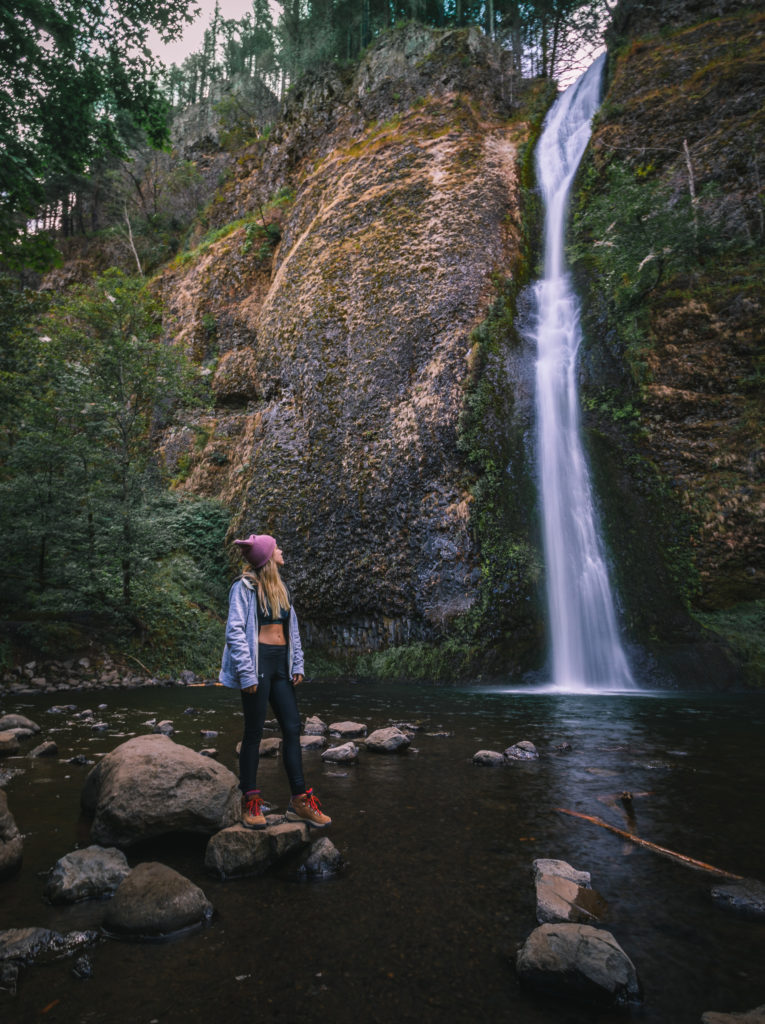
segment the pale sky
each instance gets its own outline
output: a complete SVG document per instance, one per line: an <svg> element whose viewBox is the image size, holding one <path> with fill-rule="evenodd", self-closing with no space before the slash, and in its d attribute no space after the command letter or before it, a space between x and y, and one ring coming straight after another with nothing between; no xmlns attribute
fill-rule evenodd
<svg viewBox="0 0 765 1024"><path fill-rule="evenodd" d="M215 5L215 0L196 0L195 6L199 7L201 12L195 22L187 27L181 39L171 44L162 44L156 32L152 31L149 38L149 45L152 51L168 65L173 64L180 65L187 56L201 49L205 29L209 27ZM221 17L230 20L239 20L252 10L252 0L219 0ZM273 19L275 24L281 12L281 6L274 0L269 0Z"/></svg>

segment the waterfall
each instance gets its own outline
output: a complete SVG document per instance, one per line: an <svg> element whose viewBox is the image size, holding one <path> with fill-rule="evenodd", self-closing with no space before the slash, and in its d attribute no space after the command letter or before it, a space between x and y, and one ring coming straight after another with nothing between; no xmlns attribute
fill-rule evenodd
<svg viewBox="0 0 765 1024"><path fill-rule="evenodd" d="M533 333L537 345L536 386L538 449L548 601L552 647L553 688L563 690L602 690L631 688L635 686L619 637L615 611L602 544L599 539L591 486L581 439L575 362L581 337L578 307L564 259L564 234L566 210L571 183L591 133L591 120L599 104L604 55L575 83L560 96L548 113L536 153L537 173L546 203L544 278L534 286L535 311Z"/></svg>

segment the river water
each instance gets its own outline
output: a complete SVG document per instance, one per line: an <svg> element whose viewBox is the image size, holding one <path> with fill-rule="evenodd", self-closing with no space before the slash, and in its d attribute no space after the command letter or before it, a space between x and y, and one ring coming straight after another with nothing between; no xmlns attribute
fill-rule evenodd
<svg viewBox="0 0 765 1024"><path fill-rule="evenodd" d="M71 961L28 967L15 998L0 993L0 1020L118 1024L122 1022L209 1021L471 1021L492 1018L535 1024L636 1021L648 1024L696 1024L705 1010L743 1010L765 1003L765 924L740 918L714 904L709 895L715 879L660 857L591 824L562 815L554 808L567 807L625 827L625 816L613 797L626 789L633 793L637 832L646 839L746 877L765 876L764 697L652 693L586 696L473 685L442 687L312 682L301 687L301 710L330 722L352 718L374 729L399 720L424 725L406 755L362 755L357 767L323 766L319 754L305 754L306 775L334 820L328 832L348 863L341 877L323 882L298 883L294 862L261 877L219 882L203 871L204 837L180 836L127 852L131 863L159 859L200 884L216 908L212 924L196 934L164 944L144 945L105 940L92 949L93 976L84 982L70 975ZM28 714L59 744L59 759L3 758L9 804L26 839L22 871L0 884L0 928L42 926L63 930L99 926L104 903L51 908L42 901L43 878L59 857L90 840L78 801L87 769L64 762L82 751L95 760L133 734L151 732L150 719L173 719L177 741L199 750L208 744L199 731L215 728L220 760L232 768L241 726L236 695L217 687L104 691L2 701L2 711ZM635 963L645 989L645 1004L624 1014L598 1014L520 991L512 964L513 953L536 925L531 865L537 857L561 858L592 874L592 884L609 903L608 927ZM478 749L500 749L526 738L538 745L539 761L492 769L471 764ZM66 701L93 708L104 700L109 732L94 737L87 725L48 710ZM280 761L262 761L261 786L278 811L289 797Z"/></svg>

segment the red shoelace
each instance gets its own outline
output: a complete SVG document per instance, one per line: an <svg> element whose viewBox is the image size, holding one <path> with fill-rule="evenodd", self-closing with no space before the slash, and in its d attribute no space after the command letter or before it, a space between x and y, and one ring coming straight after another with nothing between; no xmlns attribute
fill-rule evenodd
<svg viewBox="0 0 765 1024"><path fill-rule="evenodd" d="M253 795L245 797L245 806L247 813L253 816L257 816L261 814L261 808L264 802L262 798L259 794L253 794Z"/></svg>
<svg viewBox="0 0 765 1024"><path fill-rule="evenodd" d="M320 801L315 796L312 789L308 789L305 794L307 804L314 812L320 813Z"/></svg>

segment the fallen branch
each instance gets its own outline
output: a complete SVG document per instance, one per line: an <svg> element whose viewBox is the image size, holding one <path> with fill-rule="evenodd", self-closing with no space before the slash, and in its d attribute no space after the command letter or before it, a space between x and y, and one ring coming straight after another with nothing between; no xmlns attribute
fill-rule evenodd
<svg viewBox="0 0 765 1024"><path fill-rule="evenodd" d="M141 666L148 675L153 677L154 675L149 668L142 663L138 658L129 654L126 654L125 657L129 658L134 661Z"/></svg>
<svg viewBox="0 0 765 1024"><path fill-rule="evenodd" d="M658 845L608 823L597 817L559 807L554 809L558 812L579 818L597 825L610 831L632 842L642 846L668 858L690 867L734 880L743 880L743 876L719 869L704 862L691 858Z"/></svg>

